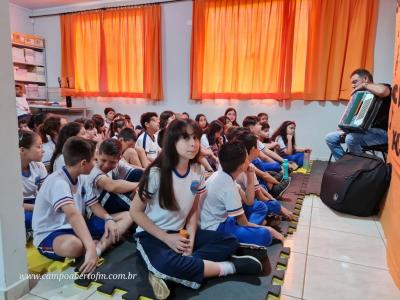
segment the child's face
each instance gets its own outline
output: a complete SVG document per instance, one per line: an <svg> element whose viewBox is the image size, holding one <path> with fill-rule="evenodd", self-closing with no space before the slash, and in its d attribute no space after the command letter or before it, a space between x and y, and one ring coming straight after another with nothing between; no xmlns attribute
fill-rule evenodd
<svg viewBox="0 0 400 300"><path fill-rule="evenodd" d="M262 127L260 123L259 122L254 125L255 126L250 126L249 128L252 133L257 136L259 136L259 135L261 131L261 127Z"/></svg>
<svg viewBox="0 0 400 300"><path fill-rule="evenodd" d="M168 118L167 125L168 126L171 122L175 120L176 118L175 114L172 115L172 116Z"/></svg>
<svg viewBox="0 0 400 300"><path fill-rule="evenodd" d="M291 125L287 126L287 134L290 135L294 135L295 131L295 125L293 124L289 124Z"/></svg>
<svg viewBox="0 0 400 300"><path fill-rule="evenodd" d="M60 129L63 128L67 123L68 125L68 120L65 118L61 118L60 121Z"/></svg>
<svg viewBox="0 0 400 300"><path fill-rule="evenodd" d="M15 87L16 97L22 97L23 95L23 88L21 86L17 86Z"/></svg>
<svg viewBox="0 0 400 300"><path fill-rule="evenodd" d="M176 144L176 148L177 152L181 158L182 158L190 160L194 158L197 154L198 153L200 148L200 144L199 140L194 134L194 132L192 128L188 128L187 131L187 136L185 137L181 137Z"/></svg>
<svg viewBox="0 0 400 300"><path fill-rule="evenodd" d="M248 154L248 160L251 161L252 161L258 157L259 155L260 150L256 147L252 147L254 148L251 148Z"/></svg>
<svg viewBox="0 0 400 300"><path fill-rule="evenodd" d="M34 161L38 162L42 161L44 151L42 147L42 141L40 137L41 136L36 136L34 142L30 148L26 149L27 148L21 148L23 149L21 153L21 155L23 155L30 161Z"/></svg>
<svg viewBox="0 0 400 300"><path fill-rule="evenodd" d="M264 115L262 115L260 119L260 123L268 123L268 116Z"/></svg>
<svg viewBox="0 0 400 300"><path fill-rule="evenodd" d="M113 156L104 154L105 153L99 153L98 158L98 165L101 171L102 171L105 173L107 173L116 168L119 162L120 158L120 157Z"/></svg>
<svg viewBox="0 0 400 300"><path fill-rule="evenodd" d="M230 122L234 122L236 119L236 112L232 110L230 111L225 115L232 121Z"/></svg>
<svg viewBox="0 0 400 300"><path fill-rule="evenodd" d="M207 125L207 120L205 116L201 116L199 119L199 125L201 129L204 129Z"/></svg>
<svg viewBox="0 0 400 300"><path fill-rule="evenodd" d="M28 125L27 123L20 123L19 125L19 129L22 130L27 131L31 131L31 130Z"/></svg>
<svg viewBox="0 0 400 300"><path fill-rule="evenodd" d="M82 126L78 134L76 135L79 137L85 138L89 138L89 136L86 131L86 129Z"/></svg>
<svg viewBox="0 0 400 300"><path fill-rule="evenodd" d="M153 117L149 120L151 121L145 124L149 124L147 125L147 129L152 131L153 132L157 132L159 129L159 118L157 117Z"/></svg>
<svg viewBox="0 0 400 300"><path fill-rule="evenodd" d="M109 111L106 116L107 119L111 121L114 119L115 113L114 111Z"/></svg>
<svg viewBox="0 0 400 300"><path fill-rule="evenodd" d="M96 137L97 133L97 129L95 128L91 129L86 130L86 137L91 140L92 140Z"/></svg>
<svg viewBox="0 0 400 300"><path fill-rule="evenodd" d="M88 175L91 171L93 168L95 164L95 156L93 156L89 162L85 161L84 161L82 173Z"/></svg>

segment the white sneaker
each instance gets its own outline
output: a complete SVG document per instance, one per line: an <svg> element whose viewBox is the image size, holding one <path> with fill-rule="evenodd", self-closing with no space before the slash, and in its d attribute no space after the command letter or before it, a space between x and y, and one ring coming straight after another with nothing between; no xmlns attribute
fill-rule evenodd
<svg viewBox="0 0 400 300"><path fill-rule="evenodd" d="M149 277L148 275L149 282L152 287L155 297L160 300L167 299L170 294L170 291L167 285L163 279L156 277L153 273L149 272Z"/></svg>

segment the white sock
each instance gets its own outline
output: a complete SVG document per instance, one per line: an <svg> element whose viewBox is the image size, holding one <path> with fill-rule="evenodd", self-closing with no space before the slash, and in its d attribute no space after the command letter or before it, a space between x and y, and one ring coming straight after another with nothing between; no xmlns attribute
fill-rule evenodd
<svg viewBox="0 0 400 300"><path fill-rule="evenodd" d="M219 264L220 271L219 276L226 276L232 274L234 274L236 272L235 267L233 263L228 261L223 261L225 262L221 262L217 263Z"/></svg>
<svg viewBox="0 0 400 300"><path fill-rule="evenodd" d="M100 248L96 246L96 253L98 257L100 257L102 253L102 252Z"/></svg>

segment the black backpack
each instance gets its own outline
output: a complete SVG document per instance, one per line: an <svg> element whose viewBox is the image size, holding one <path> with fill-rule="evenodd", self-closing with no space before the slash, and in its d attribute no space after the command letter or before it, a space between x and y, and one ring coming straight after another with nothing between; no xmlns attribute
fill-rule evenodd
<svg viewBox="0 0 400 300"><path fill-rule="evenodd" d="M375 214L379 211L379 205L385 194L389 186L391 174L391 166L378 157L367 154L360 154L346 153L341 159L336 162L329 164L324 173L321 186L321 200L328 206L337 211L358 216L369 216Z"/></svg>

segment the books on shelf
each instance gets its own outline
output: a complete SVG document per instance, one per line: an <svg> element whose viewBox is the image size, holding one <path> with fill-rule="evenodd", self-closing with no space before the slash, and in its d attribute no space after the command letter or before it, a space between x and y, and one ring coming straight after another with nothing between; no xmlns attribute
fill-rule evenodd
<svg viewBox="0 0 400 300"><path fill-rule="evenodd" d="M27 99L46 99L47 97L47 92L46 87L37 85L38 84L27 84L29 85L25 85Z"/></svg>

